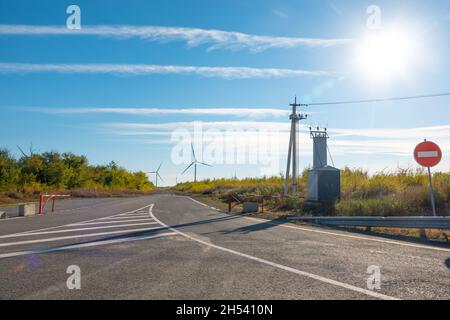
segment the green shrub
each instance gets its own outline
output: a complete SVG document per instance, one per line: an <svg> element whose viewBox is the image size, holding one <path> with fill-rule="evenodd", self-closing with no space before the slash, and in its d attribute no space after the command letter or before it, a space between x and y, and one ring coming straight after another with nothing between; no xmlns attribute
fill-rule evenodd
<svg viewBox="0 0 450 320"><path fill-rule="evenodd" d="M5 192L9 192L38 193L44 191L51 191L70 190L80 188L100 190L130 190L147 191L154 188L153 184L149 181L145 173L141 172L130 172L113 162L105 166L97 166L89 165L87 158L84 156L78 156L71 153L46 152L42 153L36 153L16 159L5 149L0 149L0 191Z"/></svg>

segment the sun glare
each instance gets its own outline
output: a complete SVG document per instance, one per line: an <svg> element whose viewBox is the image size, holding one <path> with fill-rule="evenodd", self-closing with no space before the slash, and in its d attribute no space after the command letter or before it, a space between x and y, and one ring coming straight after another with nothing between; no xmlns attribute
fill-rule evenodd
<svg viewBox="0 0 450 320"><path fill-rule="evenodd" d="M418 54L415 51L415 42L410 33L400 29L391 29L382 31L374 32L367 34L357 47L356 58L356 63L358 68L363 75L376 82L391 80L396 77L403 76L407 76L413 65L414 58Z"/></svg>

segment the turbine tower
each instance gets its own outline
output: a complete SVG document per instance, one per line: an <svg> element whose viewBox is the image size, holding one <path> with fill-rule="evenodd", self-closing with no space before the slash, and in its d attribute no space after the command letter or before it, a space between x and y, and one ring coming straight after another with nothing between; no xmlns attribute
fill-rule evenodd
<svg viewBox="0 0 450 320"><path fill-rule="evenodd" d="M289 105L292 106L292 114L290 115L291 123L290 136L288 153L286 174L284 190L284 193L286 196L289 192L289 180L291 165L292 160L292 194L296 194L297 190L298 165L297 161L298 157L297 142L297 125L299 121L307 118L307 114L297 114L297 107L304 106L308 106L305 104L297 104L297 97L295 97L295 102Z"/></svg>
<svg viewBox="0 0 450 320"><path fill-rule="evenodd" d="M158 186L158 177L163 181L164 181L162 177L160 176L159 172L161 167L163 163L161 162L157 170L155 171L148 172L146 173L155 174L155 185L157 189Z"/></svg>
<svg viewBox="0 0 450 320"><path fill-rule="evenodd" d="M206 166L212 167L211 165L198 161L196 158L192 142L191 144L191 148L192 154L193 160L194 158L193 162L191 162L189 166L185 168L185 170L180 174L183 174L189 169L193 166L194 166L194 182L198 181L197 180L197 164L200 164Z"/></svg>

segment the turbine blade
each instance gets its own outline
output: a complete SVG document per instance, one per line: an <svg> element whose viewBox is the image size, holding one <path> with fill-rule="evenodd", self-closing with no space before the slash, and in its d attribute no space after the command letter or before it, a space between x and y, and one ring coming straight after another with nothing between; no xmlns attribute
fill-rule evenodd
<svg viewBox="0 0 450 320"><path fill-rule="evenodd" d="M193 162L180 174L184 174L188 169L192 167L193 164L194 166L194 162Z"/></svg>
<svg viewBox="0 0 450 320"><path fill-rule="evenodd" d="M197 162L199 163L206 166L212 167L214 166L201 162Z"/></svg>
<svg viewBox="0 0 450 320"><path fill-rule="evenodd" d="M157 170L156 171L156 172L160 172L159 171L163 163L161 162Z"/></svg>
<svg viewBox="0 0 450 320"><path fill-rule="evenodd" d="M161 174L157 173L158 177L163 181L165 180L159 175Z"/></svg>
<svg viewBox="0 0 450 320"><path fill-rule="evenodd" d="M28 157L19 145L17 145L17 147L24 157Z"/></svg>
<svg viewBox="0 0 450 320"><path fill-rule="evenodd" d="M191 144L191 148L194 160L195 162L196 160L196 158L194 148L192 142Z"/></svg>

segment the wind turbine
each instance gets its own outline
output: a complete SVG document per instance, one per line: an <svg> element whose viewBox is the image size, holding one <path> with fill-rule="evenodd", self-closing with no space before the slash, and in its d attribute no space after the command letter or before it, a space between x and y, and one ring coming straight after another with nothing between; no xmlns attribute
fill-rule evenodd
<svg viewBox="0 0 450 320"><path fill-rule="evenodd" d="M194 160L181 174L184 174L187 170L193 166L194 166L194 182L198 181L197 180L197 164L200 164L206 166L212 167L211 165L198 161L196 158L194 150L192 143L191 144L192 155Z"/></svg>
<svg viewBox="0 0 450 320"><path fill-rule="evenodd" d="M162 165L162 161L156 171L146 172L148 173L155 174L155 180L156 178L155 185L157 189L158 186L158 177L163 181L164 181L162 177L160 176L159 171Z"/></svg>

